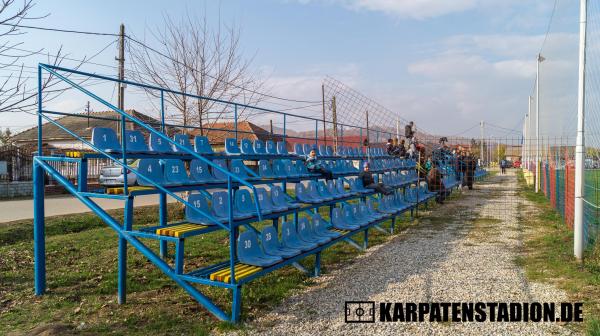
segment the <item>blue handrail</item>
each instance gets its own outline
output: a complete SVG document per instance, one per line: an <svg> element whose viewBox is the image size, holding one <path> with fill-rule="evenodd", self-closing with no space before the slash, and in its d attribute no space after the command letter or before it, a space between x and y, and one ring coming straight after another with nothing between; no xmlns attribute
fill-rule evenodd
<svg viewBox="0 0 600 336"><path fill-rule="evenodd" d="M194 206L175 194L170 191L159 184L153 181L143 174L123 163L119 160L113 157L109 154L101 150L90 142L82 138L59 123L53 120L46 116L42 115L42 118L55 125L76 138L80 141L89 146L96 151L102 154L116 163L122 167L131 171L160 190L168 194L177 200L190 207L202 215L205 216L216 224L228 230L230 228L223 224L218 220L210 214L204 212Z"/></svg>

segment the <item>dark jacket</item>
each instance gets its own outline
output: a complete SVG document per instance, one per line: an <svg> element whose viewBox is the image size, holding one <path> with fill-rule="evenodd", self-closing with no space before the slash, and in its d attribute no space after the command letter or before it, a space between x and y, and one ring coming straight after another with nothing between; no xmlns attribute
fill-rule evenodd
<svg viewBox="0 0 600 336"><path fill-rule="evenodd" d="M359 177L362 181L364 187L365 186L370 185L375 183L373 176L371 172L367 172L363 171L359 174Z"/></svg>
<svg viewBox="0 0 600 336"><path fill-rule="evenodd" d="M427 175L427 179L428 187L430 191L440 191L445 189L443 182L442 175L437 167L436 168L435 166L430 169L428 174Z"/></svg>

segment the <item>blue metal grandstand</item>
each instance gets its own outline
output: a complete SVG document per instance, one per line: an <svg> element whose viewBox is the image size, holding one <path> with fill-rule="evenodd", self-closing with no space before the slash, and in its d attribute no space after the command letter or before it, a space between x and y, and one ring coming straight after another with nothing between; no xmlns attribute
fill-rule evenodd
<svg viewBox="0 0 600 336"><path fill-rule="evenodd" d="M45 110L42 106L42 85L38 93L38 154L34 159L34 220L35 294L42 295L46 289L44 186L45 174L49 175L89 208L118 234L118 301L125 304L126 294L127 249L130 244L219 319L237 322L240 318L242 286L252 280L289 265L304 269L296 262L310 256L315 256L314 276L320 275L322 250L343 241L361 249L367 248L369 229L393 233L397 216L414 210L434 197L419 180L414 160L387 156L382 148L344 147L318 146L318 138L304 145L299 144L289 151L286 142L286 117L292 116L315 121L316 127L321 120L224 101L218 102L233 106L236 127L225 143L225 152L215 152L205 135L192 138L183 133L167 136L164 114L164 94L185 95L199 100L208 98L40 63L37 73L41 82L43 73L51 75L120 115L120 134L110 128L94 128L90 142L50 117L65 113ZM68 73L158 91L161 98L161 125L148 125L68 78ZM237 108L251 108L279 114L283 119L283 141L239 141L237 126ZM229 259L189 271L185 269L185 240L223 229L229 236ZM88 159L106 158L137 176L140 187L130 186L125 173L122 189L88 191L87 175ZM44 121L55 125L92 150L73 157L44 155L42 148L42 125ZM159 202L159 223L151 227L135 228L133 210L136 197L141 195L157 195ZM366 160L382 182L395 190L394 195L384 196L364 187L361 180L354 178ZM335 180L324 181L307 170L303 162L303 155L316 146L320 157L334 174ZM198 289L195 284L214 286L233 291L233 298L230 312L218 306ZM122 223L101 208L93 199L106 198L124 201L124 215ZM167 195L185 206L185 221L170 222L167 213ZM52 161L77 166L79 180L74 184L52 167ZM148 240L159 240L159 251L155 251L146 244ZM175 244L174 258L167 257L167 244ZM450 173L445 182L451 187L459 185ZM295 195L288 194L287 183L295 183ZM363 234L362 246L349 238ZM320 216L318 209L327 208L330 216ZM257 171L245 165L249 161L257 163ZM258 224L265 219L273 224L260 228ZM389 230L382 229L381 223L391 221ZM136 168L130 165L130 159L140 159ZM135 124L137 130L128 130L127 124ZM177 193L190 192L186 199Z"/></svg>

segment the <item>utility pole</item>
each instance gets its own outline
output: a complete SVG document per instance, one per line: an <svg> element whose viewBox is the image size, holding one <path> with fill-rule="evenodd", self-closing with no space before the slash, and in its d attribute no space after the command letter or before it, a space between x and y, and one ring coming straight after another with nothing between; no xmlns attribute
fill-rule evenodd
<svg viewBox="0 0 600 336"><path fill-rule="evenodd" d="M336 102L336 98L334 95L332 98L332 113L334 137L334 149L337 153L338 151L338 138L337 119Z"/></svg>
<svg viewBox="0 0 600 336"><path fill-rule="evenodd" d="M396 125L396 135L398 143L400 142L400 122L398 117L397 116Z"/></svg>
<svg viewBox="0 0 600 336"><path fill-rule="evenodd" d="M324 82L322 85L322 102L323 122L323 130L324 140L324 144L327 145L327 138L326 119L325 100L325 95Z"/></svg>
<svg viewBox="0 0 600 336"><path fill-rule="evenodd" d="M574 254L579 261L582 261L585 244L584 238L583 215L584 190L583 186L584 182L584 164L585 142L584 132L585 110L585 74L586 52L587 7L587 0L580 0L580 32L579 55L578 101L577 131L575 161L575 186L574 190L575 194L574 203Z"/></svg>
<svg viewBox="0 0 600 336"><path fill-rule="evenodd" d="M540 105L539 86L540 82L539 80L540 74L539 70L540 66L540 63L546 59L540 54L538 54L536 66L536 127L536 168L535 189L535 193L539 192L540 186L540 176L541 172L540 161L540 138L539 140L540 134L540 121L539 117Z"/></svg>
<svg viewBox="0 0 600 336"><path fill-rule="evenodd" d="M86 104L86 110L85 108L87 115L87 129L91 128L90 127L90 111L91 113L90 103L88 100Z"/></svg>
<svg viewBox="0 0 600 336"><path fill-rule="evenodd" d="M121 81L124 80L125 64L124 66L125 60L125 28L124 24L120 24L119 41L119 55L117 59L118 63L118 79ZM121 111L125 111L124 108L124 92L126 85L119 81L118 86L118 107ZM133 123L130 124L133 130ZM120 123L118 123L118 124L120 128Z"/></svg>
<svg viewBox="0 0 600 336"><path fill-rule="evenodd" d="M274 138L273 127L273 123L272 119L269 120L270 124L270 132L271 140L275 139Z"/></svg>
<svg viewBox="0 0 600 336"><path fill-rule="evenodd" d="M527 164L527 168L530 172L531 171L531 167L530 163L531 159L531 114L531 107L533 99L533 97L529 95L528 100L528 109L527 130L527 149L526 147L527 153L527 160L528 158Z"/></svg>
<svg viewBox="0 0 600 336"><path fill-rule="evenodd" d="M484 156L483 157L484 153L483 148L484 148L483 144L484 136L484 122L483 119L480 123L480 155L479 155L481 162L481 164L483 164Z"/></svg>

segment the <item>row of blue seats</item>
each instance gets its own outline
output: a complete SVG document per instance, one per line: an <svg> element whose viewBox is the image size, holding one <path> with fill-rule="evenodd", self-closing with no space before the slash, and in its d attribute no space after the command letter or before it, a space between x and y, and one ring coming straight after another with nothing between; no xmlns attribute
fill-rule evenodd
<svg viewBox="0 0 600 336"><path fill-rule="evenodd" d="M394 187L399 187L411 183L417 182L418 178L416 171L413 170L408 173L404 174L393 172L384 173L382 176L382 181L385 186Z"/></svg>
<svg viewBox="0 0 600 336"><path fill-rule="evenodd" d="M194 192L189 195L188 202L202 212L199 212L186 206L186 220L191 223L206 225L216 225L206 216L209 215L223 223L227 223L229 219L229 212L228 191L215 191L210 194L205 192L198 193ZM266 189L260 187L256 188L261 214L265 215L299 208L301 205L295 202L292 202L279 186L270 186L270 193ZM249 190L245 189L239 189L234 193L233 208L232 216L235 221L247 219L257 216L255 202Z"/></svg>
<svg viewBox="0 0 600 336"><path fill-rule="evenodd" d="M278 142L257 140L241 139L239 147L236 138L226 138L225 143L225 154L230 155L269 155L273 156L289 155L286 142L282 141ZM181 153L181 150L167 142L159 136L153 133L150 134L148 144L142 132L138 130L125 130L125 139L127 152L141 154L170 154ZM112 128L96 127L92 129L92 144L100 149L109 153L121 153L122 147L115 132ZM180 145L201 154L215 154L206 136L195 136L192 144L187 134L175 134L173 140ZM313 149L317 150L320 156L334 157L333 147L322 145L318 146L309 144L295 144L295 155L306 156ZM359 148L340 147L336 156L359 158L365 156ZM371 155L385 157L383 150L379 148L371 148Z"/></svg>
<svg viewBox="0 0 600 336"><path fill-rule="evenodd" d="M358 179L349 180L350 190L345 189L344 182L341 178L337 180L323 181L308 181L307 186L302 183L297 183L295 187L296 197L299 202L311 204L317 204L334 200L373 193L373 190L362 187L362 181ZM227 191L218 191L211 194L205 193L192 193L189 197L188 202L200 210L223 222L227 222L229 208L227 200ZM263 215L299 208L300 204L294 201L277 186L272 185L269 194L265 188L256 188L259 206ZM248 219L257 215L256 211L255 200L247 189L239 189L234 194L233 220L239 220ZM196 211L188 208L185 213L187 221L198 224L213 225L209 219ZM408 203L417 203L417 193L423 192L413 188L407 188L407 199ZM429 198L424 195L419 194L419 204ZM403 199L402 193L397 191L397 198Z"/></svg>
<svg viewBox="0 0 600 336"><path fill-rule="evenodd" d="M194 185L199 184L222 183L227 182L227 175L217 169L211 169L208 164L200 160L191 160L188 173L184 161L177 159L140 159L138 163L138 171L153 182L140 178L137 182L143 186L153 186L154 183L166 186ZM242 179L250 181L262 179L285 178L299 178L316 177L320 174L310 173L303 162L299 160L275 159L272 164L267 160L258 160L258 173L246 166L242 159L234 159L228 164L226 159L215 159L211 161L216 165L232 173ZM335 174L358 173L358 169L354 168L350 161L341 160L331 169ZM412 181L417 173L413 171L407 175L395 174L396 181L404 183ZM394 186L394 184L384 179L384 183Z"/></svg>
<svg viewBox="0 0 600 336"><path fill-rule="evenodd" d="M128 153L146 154L172 154L181 153L181 150L167 142L158 135L150 133L148 145L141 131L137 130L125 130L125 136L126 148ZM226 154L235 155L244 154L287 155L286 142L274 142L269 140L265 142L259 140L251 141L245 138L241 142L243 151L238 146L235 138L227 138L225 144ZM121 153L122 147L115 132L112 128L96 127L92 130L92 144L102 150L111 153ZM180 145L201 154L215 154L206 136L195 136L193 142L193 147L187 134L175 134L173 140Z"/></svg>
<svg viewBox="0 0 600 336"><path fill-rule="evenodd" d="M258 235L253 230L248 230L240 234L237 244L238 259L241 263L263 267L268 267L304 252L307 252L342 236L341 232L331 230L353 231L385 218L389 218L396 213L377 211L370 200L356 204L344 204L341 208L337 207L332 210L331 223L327 223L319 214L309 214L310 218L299 218L297 225L290 221L281 223L281 241L276 228L272 226L265 227L260 233L260 244Z"/></svg>

